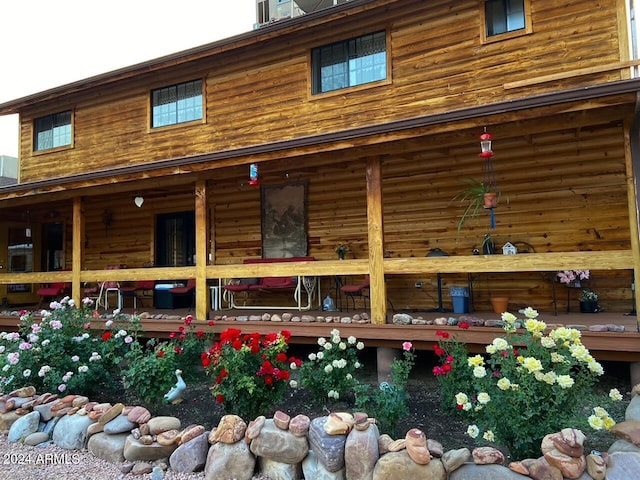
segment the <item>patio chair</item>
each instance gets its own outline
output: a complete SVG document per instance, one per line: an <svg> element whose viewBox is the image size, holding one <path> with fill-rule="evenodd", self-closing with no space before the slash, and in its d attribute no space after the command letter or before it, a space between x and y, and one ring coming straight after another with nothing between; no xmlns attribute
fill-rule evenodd
<svg viewBox="0 0 640 480"><path fill-rule="evenodd" d="M56 282L54 283L46 284L37 290L37 295L41 296L38 305L40 308L44 303L46 299L50 299L52 301L57 298L63 296L67 292L69 288L69 284L64 282Z"/></svg>
<svg viewBox="0 0 640 480"><path fill-rule="evenodd" d="M348 308L348 299L352 300L354 310L356 305L355 301L356 297L363 299L365 311L367 304L367 300L369 297L370 280L370 276L366 275L363 282L359 284L348 284L340 286L340 292L344 294L346 298L347 310Z"/></svg>
<svg viewBox="0 0 640 480"><path fill-rule="evenodd" d="M121 286L119 290L119 305L123 307L124 298L133 298L133 308L137 310L137 302L139 298L142 302L143 299L153 299L153 295L155 284L155 280L146 280L142 281L136 281L132 286Z"/></svg>
<svg viewBox="0 0 640 480"><path fill-rule="evenodd" d="M110 309L108 299L110 293L115 292L118 299L118 308L121 309L122 305L120 295L120 286L119 282L115 281L105 281L100 284L100 290L96 304L96 309L102 304L106 310ZM119 265L107 265L104 270L117 270L122 267Z"/></svg>
<svg viewBox="0 0 640 480"><path fill-rule="evenodd" d="M186 286L180 287L174 287L169 290L172 296L172 303L175 307L176 301L175 303L176 297L183 297L190 296L190 303L189 310L193 309L195 295L196 279L188 279Z"/></svg>

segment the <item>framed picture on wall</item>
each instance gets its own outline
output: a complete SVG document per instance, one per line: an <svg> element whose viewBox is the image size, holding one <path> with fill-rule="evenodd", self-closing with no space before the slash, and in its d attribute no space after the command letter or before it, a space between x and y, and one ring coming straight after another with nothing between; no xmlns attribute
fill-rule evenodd
<svg viewBox="0 0 640 480"><path fill-rule="evenodd" d="M262 223L262 250L263 258L284 258L306 256L308 251L307 228L307 183L295 183L277 186L265 186L261 187Z"/></svg>

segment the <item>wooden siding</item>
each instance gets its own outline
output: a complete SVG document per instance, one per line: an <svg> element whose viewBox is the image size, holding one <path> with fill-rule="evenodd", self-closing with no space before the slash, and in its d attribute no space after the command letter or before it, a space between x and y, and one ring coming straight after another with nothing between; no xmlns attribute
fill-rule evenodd
<svg viewBox="0 0 640 480"><path fill-rule="evenodd" d="M497 227L492 233L499 249L508 240L527 253L590 251L616 252L631 249L625 163L623 120L631 115L632 108L611 107L574 113L566 113L494 125L494 167L503 195L496 211ZM473 268L472 249L480 245L489 223L487 214L468 221L458 234L456 226L464 207L451 199L462 186L460 178L481 176L482 162L479 157L478 128L433 134L418 141L392 144L381 150L385 257L390 260L420 259L435 247L469 260L476 309L488 311L490 294L508 295L516 308L531 305L548 312L552 307L552 281L540 273ZM320 260L336 260L334 248L338 242L349 242L352 250L344 264L369 261L365 156L354 158L357 150L338 156L330 154L279 160L260 165L261 185L281 185L294 181L308 184L308 254ZM85 231L81 270L100 270L111 264L124 264L129 269L139 269L153 263L155 246L155 216L160 213L186 211L195 209L195 182L177 177L169 187L159 182L141 182L138 188L121 184L103 188L107 193L82 198L82 212ZM211 256L215 266L239 266L244 258L262 256L260 188L249 186L247 167L234 167L207 172L207 194L211 223ZM414 268L406 271L386 266L386 290L396 309L406 310L437 307L436 276L433 269ZM631 270L595 270L588 284L600 294L602 306L607 310L625 312L631 308ZM50 212L57 212L54 220L66 222L65 267L71 268L72 245L71 202L63 200L29 207L33 223L50 221ZM467 275L456 269L457 273L443 274L443 295L446 309L451 307L448 288L453 285L467 285ZM576 291L567 292L564 286L556 284L558 309L565 310L568 292L576 309ZM355 282L367 271L366 264L344 274L346 281ZM323 273L322 293L333 288L333 277ZM6 215L23 220L23 207L5 210ZM139 194L146 198L142 208L137 208L132 200ZM105 210L113 214L109 226L102 221ZM269 294L269 300L284 301L288 299ZM265 296L253 295L257 302L265 302ZM415 288L415 282L423 282L423 288Z"/></svg>
<svg viewBox="0 0 640 480"><path fill-rule="evenodd" d="M617 27L616 0L608 0L594 5L579 0L563 1L532 0L533 33L506 41L480 45L478 0L424 2L406 0L401 2L379 2L380 9L353 9L357 14L349 15L348 10L328 28L324 24L287 34L286 29L282 33L243 49L205 56L179 67L154 72L95 91L75 93L25 109L21 115L21 182L33 181L236 148L386 122L577 86L594 84L624 78L624 68L505 90L505 83L623 61ZM309 96L309 49L326 43L379 29L387 29L392 74L389 82L317 96ZM149 89L203 77L206 84L205 121L149 131ZM39 116L71 108L74 113L74 147L32 154L32 121Z"/></svg>

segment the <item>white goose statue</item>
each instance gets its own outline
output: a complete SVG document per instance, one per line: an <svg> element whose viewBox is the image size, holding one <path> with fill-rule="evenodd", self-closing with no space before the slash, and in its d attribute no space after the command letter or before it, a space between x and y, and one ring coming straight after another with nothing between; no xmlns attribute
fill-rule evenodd
<svg viewBox="0 0 640 480"><path fill-rule="evenodd" d="M175 373L177 380L176 384L167 392L164 396L166 403L178 404L183 400L182 396L184 391L186 388L186 384L181 375L183 370L177 369Z"/></svg>

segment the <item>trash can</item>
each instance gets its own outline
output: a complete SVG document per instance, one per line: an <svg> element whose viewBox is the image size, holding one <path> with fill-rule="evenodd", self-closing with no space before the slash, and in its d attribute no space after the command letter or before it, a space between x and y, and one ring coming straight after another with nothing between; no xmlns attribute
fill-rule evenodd
<svg viewBox="0 0 640 480"><path fill-rule="evenodd" d="M450 295L452 299L454 313L469 313L469 291L468 287L452 286L450 289Z"/></svg>
<svg viewBox="0 0 640 480"><path fill-rule="evenodd" d="M176 285L173 284L156 284L154 288L154 304L155 308L160 309L174 309L172 294L168 291Z"/></svg>

